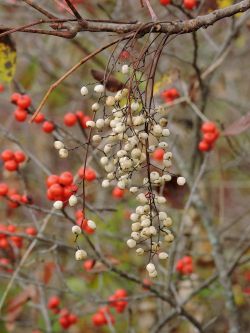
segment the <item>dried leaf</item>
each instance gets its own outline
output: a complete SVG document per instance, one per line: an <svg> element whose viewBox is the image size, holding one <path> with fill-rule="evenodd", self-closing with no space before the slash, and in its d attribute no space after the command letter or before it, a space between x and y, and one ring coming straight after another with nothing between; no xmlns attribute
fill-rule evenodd
<svg viewBox="0 0 250 333"><path fill-rule="evenodd" d="M189 189L186 183L184 186L178 186L177 183L177 176L172 176L172 177L171 181L165 183L163 190L163 195L167 200L170 205L174 208L179 209L183 209L185 204L186 199L186 195L189 193Z"/></svg>
<svg viewBox="0 0 250 333"><path fill-rule="evenodd" d="M105 83L105 87L106 87L107 90L112 92L116 92L124 88L124 84L120 81L115 78L114 76L110 75L107 77L105 77L105 72L101 71L93 70L91 70L91 73L94 78L94 79L103 84ZM105 80L105 82L103 81Z"/></svg>
<svg viewBox="0 0 250 333"><path fill-rule="evenodd" d="M43 282L46 284L48 284L51 279L52 278L55 267L55 263L53 262L48 262L44 264L43 277Z"/></svg>
<svg viewBox="0 0 250 333"><path fill-rule="evenodd" d="M238 135L247 130L250 126L250 112L244 116L240 118L234 122L230 125L226 127L226 128L222 133L222 135L227 136L231 136Z"/></svg>

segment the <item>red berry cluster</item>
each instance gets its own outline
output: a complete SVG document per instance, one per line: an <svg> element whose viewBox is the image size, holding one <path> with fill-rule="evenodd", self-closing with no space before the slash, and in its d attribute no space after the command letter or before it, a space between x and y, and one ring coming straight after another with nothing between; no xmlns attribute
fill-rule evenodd
<svg viewBox="0 0 250 333"><path fill-rule="evenodd" d="M16 189L9 189L8 185L5 183L0 183L0 197L6 197L8 201L8 207L12 209L16 208L20 206L20 204L30 204L32 203L32 199L28 196L19 194Z"/></svg>
<svg viewBox="0 0 250 333"><path fill-rule="evenodd" d="M118 187L115 187L112 192L112 196L116 199L122 199L124 197L125 191L125 190Z"/></svg>
<svg viewBox="0 0 250 333"><path fill-rule="evenodd" d="M198 147L200 151L209 151L213 149L214 145L220 134L218 129L214 123L212 122L206 122L202 125L201 129L203 136L202 140L200 142Z"/></svg>
<svg viewBox="0 0 250 333"><path fill-rule="evenodd" d="M129 303L125 300L123 299L126 298L128 296L127 293L128 292L124 289L117 289L114 294L109 297L110 306L115 308L118 313L123 313L126 308L128 304Z"/></svg>
<svg viewBox="0 0 250 333"><path fill-rule="evenodd" d="M22 248L23 244L23 238L18 236L12 235L14 236L10 236L4 233L5 232L13 233L13 234L17 232L17 230L16 226L11 224L9 225L0 224L0 248L6 250L12 247L13 245L18 248Z"/></svg>
<svg viewBox="0 0 250 333"><path fill-rule="evenodd" d="M176 99L180 97L180 94L176 88L172 88L170 89L164 90L161 94L162 99L167 103L171 103L172 102Z"/></svg>
<svg viewBox="0 0 250 333"><path fill-rule="evenodd" d="M11 102L17 106L17 107L14 112L15 119L20 122L24 122L26 119L28 115L28 109L31 105L31 99L28 95L24 94L23 95L18 93L13 93L11 97Z"/></svg>
<svg viewBox="0 0 250 333"><path fill-rule="evenodd" d="M92 321L93 325L98 327L106 325L110 322L113 324L115 321L114 317L110 312L110 310L108 306L104 306L104 307L99 308L97 312L92 316Z"/></svg>
<svg viewBox="0 0 250 333"><path fill-rule="evenodd" d="M77 111L74 113L70 112L70 113L65 114L64 119L64 124L69 127L71 127L78 123L78 121L83 128L87 128L86 123L87 121L92 120L90 116L86 115L81 111Z"/></svg>
<svg viewBox="0 0 250 333"><path fill-rule="evenodd" d="M76 224L81 227L83 231L84 231L88 234L92 234L96 231L95 230L89 227L87 222L87 218L86 220L85 217L82 211L81 210L77 210L75 213L76 220Z"/></svg>
<svg viewBox="0 0 250 333"><path fill-rule="evenodd" d="M49 299L47 307L54 313L57 314L59 314L59 322L61 326L63 329L67 329L71 327L70 326L74 325L78 320L77 316L75 314L71 313L66 309L60 309L60 300L57 296L53 296Z"/></svg>
<svg viewBox="0 0 250 333"><path fill-rule="evenodd" d="M171 0L160 0L160 4L164 6L166 6L170 4L171 2Z"/></svg>
<svg viewBox="0 0 250 333"><path fill-rule="evenodd" d="M6 149L8 150L4 150L1 154L1 158L4 162L4 168L9 171L11 172L16 171L19 169L20 164L24 162L26 160L26 156L25 155L22 151L18 151L14 152L12 150Z"/></svg>
<svg viewBox="0 0 250 333"><path fill-rule="evenodd" d="M95 180L97 176L95 170L91 168L86 168L84 172L84 167L82 167L78 170L78 174L79 178L83 179L89 182L91 182Z"/></svg>
<svg viewBox="0 0 250 333"><path fill-rule="evenodd" d="M163 161L163 157L165 153L165 150L161 148L156 148L158 149L155 149L152 155L152 159L154 159L154 160L159 162Z"/></svg>
<svg viewBox="0 0 250 333"><path fill-rule="evenodd" d="M191 10L195 9L197 6L197 0L183 0L183 5L186 9Z"/></svg>
<svg viewBox="0 0 250 333"><path fill-rule="evenodd" d="M58 176L53 174L49 176L48 177L46 181L47 189L48 187L47 194L47 198L52 201L56 201L58 200L62 201L66 203L71 195L77 192L77 187L78 186L73 183L73 176L71 172L67 171L65 171Z"/></svg>
<svg viewBox="0 0 250 333"><path fill-rule="evenodd" d="M193 273L193 261L191 256L184 256L183 258L179 259L176 265L176 271L183 275L191 275L189 274Z"/></svg>

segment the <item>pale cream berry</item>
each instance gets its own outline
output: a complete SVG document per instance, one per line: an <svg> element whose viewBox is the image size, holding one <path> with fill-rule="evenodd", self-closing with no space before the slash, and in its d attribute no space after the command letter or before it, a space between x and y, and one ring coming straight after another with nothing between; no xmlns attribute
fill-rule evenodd
<svg viewBox="0 0 250 333"><path fill-rule="evenodd" d="M96 127L95 126L95 122L91 120L89 120L86 122L86 126L92 128Z"/></svg>
<svg viewBox="0 0 250 333"><path fill-rule="evenodd" d="M135 112L136 111L139 109L140 105L138 102L132 102L131 105L131 110Z"/></svg>
<svg viewBox="0 0 250 333"><path fill-rule="evenodd" d="M160 252L158 255L158 256L160 260L164 260L168 259L168 254L165 252Z"/></svg>
<svg viewBox="0 0 250 333"><path fill-rule="evenodd" d="M131 213L133 214L130 214L130 220L134 222L138 221L139 217L139 214L135 213Z"/></svg>
<svg viewBox="0 0 250 333"><path fill-rule="evenodd" d="M112 96L108 96L106 100L106 105L109 106L114 106L116 101L114 97Z"/></svg>
<svg viewBox="0 0 250 333"><path fill-rule="evenodd" d="M136 222L132 224L131 227L131 228L133 232L137 232L140 231L141 227L141 224L138 222Z"/></svg>
<svg viewBox="0 0 250 333"><path fill-rule="evenodd" d="M58 201L60 200L56 201L55 201L53 205L54 208L58 210L62 209L63 207L63 201Z"/></svg>
<svg viewBox="0 0 250 333"><path fill-rule="evenodd" d="M154 125L152 130L154 135L157 136L161 136L162 134L162 127L159 125Z"/></svg>
<svg viewBox="0 0 250 333"><path fill-rule="evenodd" d="M150 180L153 181L160 179L159 178L159 173L155 171L152 171L150 174Z"/></svg>
<svg viewBox="0 0 250 333"><path fill-rule="evenodd" d="M149 263L148 265L147 263L146 270L149 272L153 272L157 269L155 269L155 265L153 263Z"/></svg>
<svg viewBox="0 0 250 333"><path fill-rule="evenodd" d="M77 261L85 259L87 256L87 254L85 250L80 249L76 251L75 254L75 258Z"/></svg>
<svg viewBox="0 0 250 333"><path fill-rule="evenodd" d="M165 128L162 130L162 136L167 137L171 134L170 133L169 129Z"/></svg>
<svg viewBox="0 0 250 333"><path fill-rule="evenodd" d="M169 145L165 142L160 142L158 146L162 148L167 148L168 146Z"/></svg>
<svg viewBox="0 0 250 333"><path fill-rule="evenodd" d="M105 188L109 187L110 185L110 181L108 179L104 179L102 182L102 187Z"/></svg>
<svg viewBox="0 0 250 333"><path fill-rule="evenodd" d="M159 218L161 221L166 219L167 217L167 213L166 213L162 211L160 211L159 214Z"/></svg>
<svg viewBox="0 0 250 333"><path fill-rule="evenodd" d="M172 152L167 152L163 155L163 159L166 160L172 159L173 155L172 156Z"/></svg>
<svg viewBox="0 0 250 333"><path fill-rule="evenodd" d="M171 218L167 217L169 218L164 219L162 222L164 227L171 227L173 223Z"/></svg>
<svg viewBox="0 0 250 333"><path fill-rule="evenodd" d="M156 278L158 274L156 270L152 272L149 272L149 277L154 278Z"/></svg>
<svg viewBox="0 0 250 333"><path fill-rule="evenodd" d="M156 200L158 204L162 204L166 203L166 198L162 196L158 196Z"/></svg>
<svg viewBox="0 0 250 333"><path fill-rule="evenodd" d="M96 128L99 129L103 129L105 125L105 120L103 119L97 119L96 122Z"/></svg>
<svg viewBox="0 0 250 333"><path fill-rule="evenodd" d="M59 141L55 141L54 144L54 148L58 150L62 149L63 147L64 149L64 145L63 142Z"/></svg>
<svg viewBox="0 0 250 333"><path fill-rule="evenodd" d="M92 111L96 112L97 111L100 109L100 104L96 102L97 103L94 103L91 107Z"/></svg>
<svg viewBox="0 0 250 333"><path fill-rule="evenodd" d="M122 91L118 91L115 96L114 99L115 97L115 101L120 101L123 97Z"/></svg>
<svg viewBox="0 0 250 333"><path fill-rule="evenodd" d="M88 93L88 88L86 86L82 86L84 87L81 87L80 91L81 95L86 96Z"/></svg>
<svg viewBox="0 0 250 333"><path fill-rule="evenodd" d="M143 253L145 252L143 248L139 248L137 249L136 250L136 254L141 256L141 255L145 254Z"/></svg>
<svg viewBox="0 0 250 333"><path fill-rule="evenodd" d="M138 187L132 187L128 190L132 193L135 193L139 190Z"/></svg>
<svg viewBox="0 0 250 333"><path fill-rule="evenodd" d="M121 71L123 74L127 74L129 71L129 66L126 64L124 64L121 69Z"/></svg>
<svg viewBox="0 0 250 333"><path fill-rule="evenodd" d="M137 206L136 209L136 213L140 215L142 215L144 212L144 207L142 206Z"/></svg>
<svg viewBox="0 0 250 333"><path fill-rule="evenodd" d="M105 89L104 85L100 84L99 84L94 87L94 91L97 93L103 93Z"/></svg>
<svg viewBox="0 0 250 333"><path fill-rule="evenodd" d="M131 234L131 238L135 240L136 241L138 241L140 238L140 233L136 232L132 232Z"/></svg>
<svg viewBox="0 0 250 333"><path fill-rule="evenodd" d="M63 148L62 147L59 151L59 157L64 159L68 157L69 153L67 149Z"/></svg>
<svg viewBox="0 0 250 333"><path fill-rule="evenodd" d="M77 204L78 200L78 199L75 195L71 195L68 201L69 201L69 205L73 207L74 206Z"/></svg>
<svg viewBox="0 0 250 333"><path fill-rule="evenodd" d="M171 181L172 178L170 174L165 174L162 176L162 180L165 181Z"/></svg>
<svg viewBox="0 0 250 333"><path fill-rule="evenodd" d="M186 182L186 179L183 177L178 177L177 179L177 183L179 186L183 186Z"/></svg>
<svg viewBox="0 0 250 333"><path fill-rule="evenodd" d="M90 220L88 220L87 223L88 227L95 230L96 228L96 223L94 221Z"/></svg>
<svg viewBox="0 0 250 333"><path fill-rule="evenodd" d="M81 229L78 225L74 225L72 228L72 233L76 235L80 235L81 233Z"/></svg>
<svg viewBox="0 0 250 333"><path fill-rule="evenodd" d="M148 203L148 199L146 197L144 193L141 193L136 196L138 197L136 197L139 202L144 204Z"/></svg>
<svg viewBox="0 0 250 333"><path fill-rule="evenodd" d="M150 220L151 219L143 219L141 223L141 226L145 228L145 227L149 227L151 223Z"/></svg>
<svg viewBox="0 0 250 333"><path fill-rule="evenodd" d="M136 241L133 239L128 239L127 242L127 246L130 248L134 248L136 245Z"/></svg>
<svg viewBox="0 0 250 333"><path fill-rule="evenodd" d="M100 163L103 165L107 165L109 162L109 161L108 157L104 156L100 159Z"/></svg>
<svg viewBox="0 0 250 333"><path fill-rule="evenodd" d="M99 144L102 140L101 136L96 134L97 135L93 135L92 140L94 143Z"/></svg>
<svg viewBox="0 0 250 333"><path fill-rule="evenodd" d="M164 239L165 241L170 243L173 242L174 238L173 234L167 234L169 235L165 235Z"/></svg>
<svg viewBox="0 0 250 333"><path fill-rule="evenodd" d="M112 145L110 144L106 144L103 149L104 153L107 154L111 151L112 147Z"/></svg>
<svg viewBox="0 0 250 333"><path fill-rule="evenodd" d="M157 231L155 227L154 226L150 226L149 229L150 236L151 235L155 236L157 233Z"/></svg>

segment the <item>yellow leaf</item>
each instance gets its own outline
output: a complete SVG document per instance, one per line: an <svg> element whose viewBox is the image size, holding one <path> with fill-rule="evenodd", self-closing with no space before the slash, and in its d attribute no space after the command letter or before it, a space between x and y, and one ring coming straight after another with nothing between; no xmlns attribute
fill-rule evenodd
<svg viewBox="0 0 250 333"><path fill-rule="evenodd" d="M233 4L234 1L232 0L217 0L218 6L220 8L224 8L229 6Z"/></svg>
<svg viewBox="0 0 250 333"><path fill-rule="evenodd" d="M0 81L8 82L12 82L15 73L16 65L16 51L15 46L13 42L9 36L4 36L6 37L0 38Z"/></svg>

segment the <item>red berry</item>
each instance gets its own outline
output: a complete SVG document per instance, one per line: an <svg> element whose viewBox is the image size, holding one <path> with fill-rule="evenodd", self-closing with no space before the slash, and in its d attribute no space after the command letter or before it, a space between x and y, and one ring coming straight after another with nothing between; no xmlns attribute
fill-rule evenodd
<svg viewBox="0 0 250 333"><path fill-rule="evenodd" d="M184 256L182 259L182 262L185 264L192 264L192 257L188 256Z"/></svg>
<svg viewBox="0 0 250 333"><path fill-rule="evenodd" d="M10 161L6 161L4 164L4 168L9 171L12 172L12 171L16 171L18 169L18 165L16 161L14 160L8 160Z"/></svg>
<svg viewBox="0 0 250 333"><path fill-rule="evenodd" d="M49 300L48 304L48 308L51 309L57 308L60 304L60 299L56 296L52 296Z"/></svg>
<svg viewBox="0 0 250 333"><path fill-rule="evenodd" d="M90 182L95 180L96 178L96 174L95 170L94 170L91 168L86 168L86 169L84 173L84 169L82 166L78 171L78 176L83 179L85 179L85 180Z"/></svg>
<svg viewBox="0 0 250 333"><path fill-rule="evenodd" d="M204 133L210 132L209 133L217 131L216 130L216 125L212 122L206 122L202 124L201 131Z"/></svg>
<svg viewBox="0 0 250 333"><path fill-rule="evenodd" d="M188 275L192 273L193 272L193 268L192 264L188 264L184 266L182 270L182 273L186 275Z"/></svg>
<svg viewBox="0 0 250 333"><path fill-rule="evenodd" d="M117 289L115 292L115 296L118 298L123 298L127 297L127 291L124 289Z"/></svg>
<svg viewBox="0 0 250 333"><path fill-rule="evenodd" d="M198 147L200 151L209 151L211 147L210 146L206 141L202 140L199 144Z"/></svg>
<svg viewBox="0 0 250 333"><path fill-rule="evenodd" d="M197 7L197 0L184 0L183 3L183 4L186 9L191 10Z"/></svg>
<svg viewBox="0 0 250 333"><path fill-rule="evenodd" d="M5 238L1 238L0 241L0 248L5 249L7 249L9 247L9 243L7 239Z"/></svg>
<svg viewBox="0 0 250 333"><path fill-rule="evenodd" d="M17 93L13 93L11 96L11 102L15 104L16 104L19 99L21 96L21 94Z"/></svg>
<svg viewBox="0 0 250 333"><path fill-rule="evenodd" d="M164 6L166 6L170 4L171 0L160 0L160 4Z"/></svg>
<svg viewBox="0 0 250 333"><path fill-rule="evenodd" d="M125 190L123 189L118 188L120 187L115 187L112 192L112 196L115 198L120 199L124 197Z"/></svg>
<svg viewBox="0 0 250 333"><path fill-rule="evenodd" d="M57 197L59 200L63 194L63 187L59 184L53 184L49 189L50 194L55 198L56 201Z"/></svg>
<svg viewBox="0 0 250 333"><path fill-rule="evenodd" d="M12 236L11 239L12 243L14 243L14 244L17 248L21 248L23 245L23 239L21 237L17 236Z"/></svg>
<svg viewBox="0 0 250 333"><path fill-rule="evenodd" d="M65 186L70 185L72 184L73 180L73 176L71 172L67 171L66 171L62 173L61 174L59 177L59 182L60 184Z"/></svg>
<svg viewBox="0 0 250 333"><path fill-rule="evenodd" d="M130 54L129 51L125 50L124 50L120 53L119 58L122 60L126 60L130 58Z"/></svg>
<svg viewBox="0 0 250 333"><path fill-rule="evenodd" d="M68 318L68 322L69 321L71 325L75 324L78 320L77 316L74 314L69 314Z"/></svg>
<svg viewBox="0 0 250 333"><path fill-rule="evenodd" d="M7 230L12 233L15 233L17 229L16 226L11 224L12 225L8 225L7 228Z"/></svg>
<svg viewBox="0 0 250 333"><path fill-rule="evenodd" d="M92 322L94 326L101 326L106 324L107 322L107 321L104 314L99 312L97 313L95 313L92 317Z"/></svg>
<svg viewBox="0 0 250 333"><path fill-rule="evenodd" d="M15 119L20 122L24 122L27 118L28 114L26 110L18 108L18 110L17 108L14 112Z"/></svg>
<svg viewBox="0 0 250 333"><path fill-rule="evenodd" d="M3 161L8 161L14 159L14 153L10 150L5 150L1 153L1 157Z"/></svg>
<svg viewBox="0 0 250 333"><path fill-rule="evenodd" d="M67 113L64 117L64 123L65 125L70 127L75 125L77 121L77 116L73 113Z"/></svg>
<svg viewBox="0 0 250 333"><path fill-rule="evenodd" d="M0 196L6 196L8 192L9 189L7 184L3 183L0 183Z"/></svg>
<svg viewBox="0 0 250 333"><path fill-rule="evenodd" d="M162 92L161 96L165 101L165 102L169 103L173 101L180 96L180 95L177 89L175 88L170 88L172 89L168 89Z"/></svg>
<svg viewBox="0 0 250 333"><path fill-rule="evenodd" d="M0 86L0 93L4 91L4 87L1 83Z"/></svg>
<svg viewBox="0 0 250 333"><path fill-rule="evenodd" d="M164 149L160 148L158 148L153 152L152 157L153 159L157 161L163 161L163 157L165 153Z"/></svg>
<svg viewBox="0 0 250 333"><path fill-rule="evenodd" d="M46 183L47 187L49 187L53 185L54 184L60 183L59 182L59 176L57 175L51 174L53 175L48 176L47 181L46 179Z"/></svg>
<svg viewBox="0 0 250 333"><path fill-rule="evenodd" d="M116 310L118 313L122 313L125 309L127 306L128 302L124 301L119 301L117 302L116 303L116 307L115 305Z"/></svg>
<svg viewBox="0 0 250 333"><path fill-rule="evenodd" d="M94 267L95 263L95 260L90 259L86 260L83 264L83 268L87 271L89 271Z"/></svg>
<svg viewBox="0 0 250 333"><path fill-rule="evenodd" d="M18 98L17 103L17 104L20 108L24 109L27 109L31 104L31 98L27 95L22 95Z"/></svg>
<svg viewBox="0 0 250 333"><path fill-rule="evenodd" d="M33 202L32 198L30 196L26 195L22 195L21 200L22 203L25 204L32 204Z"/></svg>
<svg viewBox="0 0 250 333"><path fill-rule="evenodd" d="M51 133L55 128L54 124L53 123L49 121L45 121L42 126L43 131L47 133Z"/></svg>
<svg viewBox="0 0 250 333"><path fill-rule="evenodd" d="M39 113L34 119L33 121L36 123L41 123L45 120L45 116L41 113Z"/></svg>
<svg viewBox="0 0 250 333"><path fill-rule="evenodd" d="M21 200L21 196L18 194L13 194L9 195L10 202L9 200L8 205L11 208L17 208L20 204Z"/></svg>
<svg viewBox="0 0 250 333"><path fill-rule="evenodd" d="M87 128L86 123L87 121L92 120L92 118L88 116L85 116L85 114L81 120L81 124L83 128Z"/></svg>
<svg viewBox="0 0 250 333"><path fill-rule="evenodd" d="M64 317L60 317L59 320L60 325L65 329L69 328L71 324L68 318L68 316L62 316Z"/></svg>
<svg viewBox="0 0 250 333"><path fill-rule="evenodd" d="M36 236L37 234L37 230L33 227L29 227L25 229L25 233L28 235L32 236Z"/></svg>
<svg viewBox="0 0 250 333"><path fill-rule="evenodd" d="M176 265L176 269L178 272L182 272L183 268L184 268L184 264L182 260L181 259L179 260L178 261Z"/></svg>
<svg viewBox="0 0 250 333"><path fill-rule="evenodd" d="M26 157L24 153L21 151L16 151L14 154L14 158L17 163L21 163L25 161Z"/></svg>

